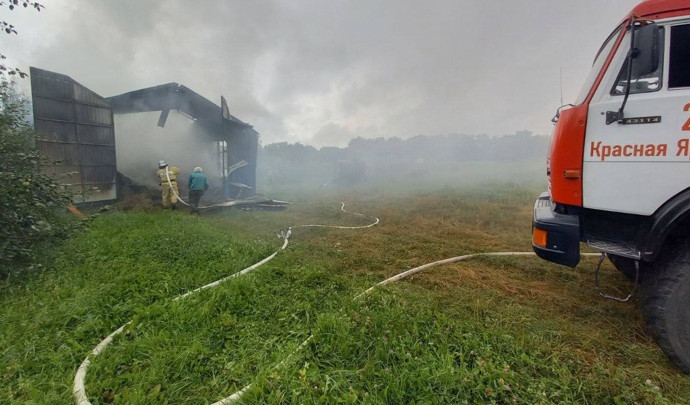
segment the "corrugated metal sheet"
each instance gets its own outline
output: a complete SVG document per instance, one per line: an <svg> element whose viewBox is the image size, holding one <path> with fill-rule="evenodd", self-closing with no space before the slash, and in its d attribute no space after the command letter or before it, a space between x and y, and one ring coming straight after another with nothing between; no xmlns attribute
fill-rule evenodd
<svg viewBox="0 0 690 405"><path fill-rule="evenodd" d="M113 122L113 113L107 100L67 76L32 67L30 71L31 77L34 123L35 127L39 133L38 149L54 164L45 166L45 171L56 179L59 183L70 187L77 203L96 202L116 199L116 171L115 138Z"/></svg>

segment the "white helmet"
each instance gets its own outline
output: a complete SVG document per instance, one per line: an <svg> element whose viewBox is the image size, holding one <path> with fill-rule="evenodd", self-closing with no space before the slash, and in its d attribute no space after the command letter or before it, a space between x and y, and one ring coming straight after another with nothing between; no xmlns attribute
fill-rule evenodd
<svg viewBox="0 0 690 405"><path fill-rule="evenodd" d="M169 165L163 160L160 160L158 163L159 168L163 168Z"/></svg>

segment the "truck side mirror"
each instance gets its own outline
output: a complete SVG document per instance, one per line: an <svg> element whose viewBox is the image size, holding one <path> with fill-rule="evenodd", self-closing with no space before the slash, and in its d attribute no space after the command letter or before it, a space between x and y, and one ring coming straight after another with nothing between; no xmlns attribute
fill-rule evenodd
<svg viewBox="0 0 690 405"><path fill-rule="evenodd" d="M661 31L659 27L655 24L649 24L639 28L635 33L633 48L634 51L632 65L632 77L641 77L653 73L658 69L660 61L659 38Z"/></svg>
<svg viewBox="0 0 690 405"><path fill-rule="evenodd" d="M632 80L641 78L656 72L660 65L660 37L663 33L662 29L654 23L641 26L633 31L633 41L626 60L627 72L625 95L621 106L618 111L606 111L606 125L616 122L623 123L624 115L624 109L630 92ZM634 25L633 20L630 25Z"/></svg>

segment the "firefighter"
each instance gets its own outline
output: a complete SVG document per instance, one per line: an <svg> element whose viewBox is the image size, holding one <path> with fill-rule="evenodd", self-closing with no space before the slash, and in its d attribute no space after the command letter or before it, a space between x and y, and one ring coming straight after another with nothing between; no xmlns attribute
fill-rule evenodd
<svg viewBox="0 0 690 405"><path fill-rule="evenodd" d="M201 198L205 190L207 190L209 186L206 176L203 173L203 169L200 167L195 167L193 172L189 176L189 182L188 186L189 190L190 201L189 201L192 207L192 213L199 213L198 205Z"/></svg>
<svg viewBox="0 0 690 405"><path fill-rule="evenodd" d="M177 194L179 193L176 179L181 171L179 167L170 167L164 160L160 160L158 165L159 169L157 172L162 190L162 204L166 209L169 205L173 210L177 208ZM170 188L172 183L172 189Z"/></svg>

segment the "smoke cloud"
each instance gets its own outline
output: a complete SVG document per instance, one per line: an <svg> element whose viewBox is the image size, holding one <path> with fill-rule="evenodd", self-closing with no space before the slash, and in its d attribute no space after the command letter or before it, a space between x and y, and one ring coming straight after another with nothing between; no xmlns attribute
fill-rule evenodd
<svg viewBox="0 0 690 405"><path fill-rule="evenodd" d="M191 119L175 111L171 111L164 128L156 126L159 113L152 112L115 115L116 152L119 171L139 184L148 186L155 189L160 181L156 174L159 160L164 160L171 166L179 167L182 171L178 183L182 189L186 189L187 177L196 166L202 166L211 184L218 187L222 186L222 173L219 167L216 143Z"/></svg>
<svg viewBox="0 0 690 405"><path fill-rule="evenodd" d="M227 96L232 114L256 126L264 144L279 141L310 143L317 146L343 145L346 137L411 137L419 134L442 135L455 132L500 135L525 129L542 135L550 131L549 119L561 101L560 76L563 78L563 102L572 102L600 44L638 0L585 0L577 2L534 0L529 2L432 0L428 1L397 0L207 1L170 0L163 2L74 0L69 2L45 2L46 10L40 13L24 10L8 16L20 33L3 42L3 53L10 56L9 64L27 70L30 65L66 74L105 97L168 82L178 82L217 102L221 94Z"/></svg>

